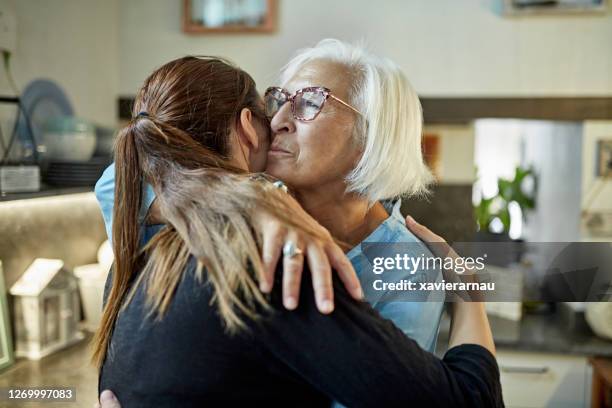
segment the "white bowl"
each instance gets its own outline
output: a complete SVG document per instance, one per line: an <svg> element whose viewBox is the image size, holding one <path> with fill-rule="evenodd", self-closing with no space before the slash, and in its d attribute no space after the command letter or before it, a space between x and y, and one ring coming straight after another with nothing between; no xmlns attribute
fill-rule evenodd
<svg viewBox="0 0 612 408"><path fill-rule="evenodd" d="M81 119L70 117L59 117L53 119L47 123L43 136L41 153L44 159L48 161L68 161L85 162L90 160L96 148L96 136L94 127L89 123Z"/></svg>

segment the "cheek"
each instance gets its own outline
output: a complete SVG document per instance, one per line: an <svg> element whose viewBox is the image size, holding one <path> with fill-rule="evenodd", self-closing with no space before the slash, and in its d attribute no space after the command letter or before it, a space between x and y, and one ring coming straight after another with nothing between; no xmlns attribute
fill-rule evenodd
<svg viewBox="0 0 612 408"><path fill-rule="evenodd" d="M323 130L307 138L298 138L300 148L297 160L297 166L303 172L304 176L317 182L327 181L331 181L344 178L353 168L356 162L354 157L358 154L354 145L350 139L350 135L345 132L324 131Z"/></svg>

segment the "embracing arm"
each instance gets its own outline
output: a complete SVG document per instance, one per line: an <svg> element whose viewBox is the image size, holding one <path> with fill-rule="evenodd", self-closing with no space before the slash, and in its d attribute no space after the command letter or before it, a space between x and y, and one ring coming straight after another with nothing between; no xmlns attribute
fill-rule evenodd
<svg viewBox="0 0 612 408"><path fill-rule="evenodd" d="M492 354L484 347L474 344L464 344L451 348L442 359L421 349L416 342L407 337L389 321L385 320L366 303L354 301L337 281L334 282L337 307L331 315L323 315L317 311L314 293L308 289L310 274L305 271L300 306L293 312L282 307L282 298L278 284L271 297L272 313L256 321L249 321L249 330L243 333L254 346L252 352L261 354L270 365L279 364L286 367L330 398L350 407L410 406L497 407L503 406L498 366ZM103 408L121 407L111 393L107 392L101 398Z"/></svg>
<svg viewBox="0 0 612 408"><path fill-rule="evenodd" d="M264 354L281 361L300 376L333 399L347 406L395 406L412 403L418 406L492 407L503 406L498 366L494 357L486 348L476 344L464 344L451 348L442 359L421 349L416 342L406 336L389 321L382 318L369 304L352 300L344 289L335 282L336 310L330 315L317 314L312 292L304 289L307 285L302 286L300 307L295 311L289 312L280 307L280 294L274 291L271 302L275 312L252 326L253 337Z"/></svg>
<svg viewBox="0 0 612 408"><path fill-rule="evenodd" d="M486 312L484 303L464 301L459 298L452 303L451 316L451 326L449 344L449 348L463 344L477 344L485 348L495 356L495 347L492 334ZM443 238L434 233L426 227L416 222L411 216L406 217L406 225L411 231L427 244L434 255L440 257L458 257L458 255L446 242ZM467 282L474 276L467 273L460 277ZM454 271L444 271L444 273L454 273Z"/></svg>
<svg viewBox="0 0 612 408"><path fill-rule="evenodd" d="M465 302L455 304L450 348L442 359L422 350L417 343L407 337L389 321L383 319L368 304L352 301L344 288L334 281L337 308L330 316L317 313L313 291L307 290L308 282L303 282L300 291L300 306L295 312L284 310L277 284L271 298L275 313L257 323L252 323L251 332L260 352L270 359L280 361L331 398L349 406L393 406L410 404L440 406L503 407L498 365L494 357L494 345L482 304ZM430 230L414 228L420 224L408 222L410 229L426 242L433 242ZM110 398L102 404L104 408L113 408ZM275 278L278 284L281 275L277 272ZM310 275L305 273L305 280L310 281Z"/></svg>
<svg viewBox="0 0 612 408"><path fill-rule="evenodd" d="M282 263L284 272L282 282L285 306L289 309L295 308L299 301L299 290L303 265L307 262L313 272L313 289L317 296L317 304L321 313L329 313L334 309L333 292L331 285L333 267L355 299L363 299L363 292L358 278L352 265L340 247L336 244L327 230L305 212L299 204L288 194L285 198L294 211L301 212L309 224L311 230L319 231L319 237L315 237L287 226L274 217L265 213L256 214L253 220L253 227L262 233L263 239L262 255L265 273L260 282L261 290L267 293L271 291L274 280L274 272L278 263ZM95 193L101 209L108 237L112 241L112 218L114 202L115 174L115 166L113 162L104 172L95 187ZM161 224L165 222L155 202L156 197L151 185L146 183L143 186L143 195L139 220L140 224L151 223ZM292 257L281 257L282 247L291 240L303 251L303 255Z"/></svg>

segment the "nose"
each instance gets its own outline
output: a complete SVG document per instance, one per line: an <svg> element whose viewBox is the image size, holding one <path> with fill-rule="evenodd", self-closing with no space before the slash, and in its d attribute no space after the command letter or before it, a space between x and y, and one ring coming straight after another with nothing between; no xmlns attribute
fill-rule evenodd
<svg viewBox="0 0 612 408"><path fill-rule="evenodd" d="M273 135L284 133L294 133L296 129L295 122L291 110L291 103L288 102L283 105L273 117L271 121L271 128Z"/></svg>

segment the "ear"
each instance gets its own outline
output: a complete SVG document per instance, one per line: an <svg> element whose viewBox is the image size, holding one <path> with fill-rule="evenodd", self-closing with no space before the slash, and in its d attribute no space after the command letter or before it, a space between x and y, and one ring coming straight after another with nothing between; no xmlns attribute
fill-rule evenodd
<svg viewBox="0 0 612 408"><path fill-rule="evenodd" d="M251 111L247 108L243 108L240 113L238 132L241 142L245 143L249 146L249 150L257 150L259 146L259 140L257 132L254 123L255 119Z"/></svg>

